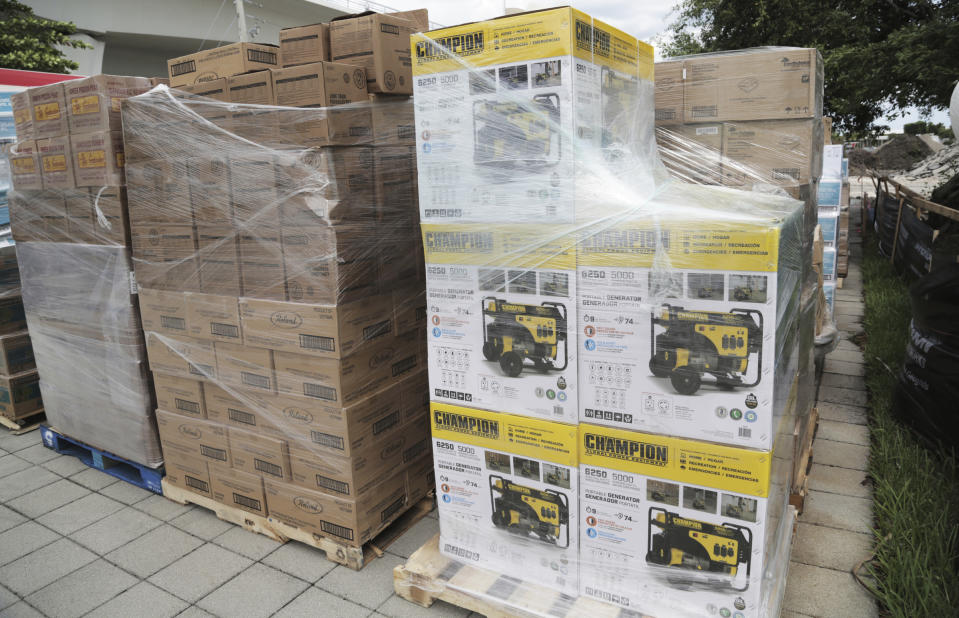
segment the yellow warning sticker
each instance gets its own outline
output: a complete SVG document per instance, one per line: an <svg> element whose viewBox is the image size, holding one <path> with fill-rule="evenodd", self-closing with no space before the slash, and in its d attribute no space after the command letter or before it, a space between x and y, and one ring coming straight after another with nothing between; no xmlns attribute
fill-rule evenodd
<svg viewBox="0 0 959 618"><path fill-rule="evenodd" d="M43 172L48 173L66 171L67 167L66 156L61 154L56 155L50 155L42 157L42 162Z"/></svg>
<svg viewBox="0 0 959 618"><path fill-rule="evenodd" d="M54 102L55 103L48 103L36 105L34 108L34 115L37 121L58 120L61 116L61 111L58 103Z"/></svg>
<svg viewBox="0 0 959 618"><path fill-rule="evenodd" d="M79 168L83 169L98 168L102 168L106 166L106 154L104 150L93 150L91 151L81 151L77 153L77 160Z"/></svg>
<svg viewBox="0 0 959 618"><path fill-rule="evenodd" d="M89 95L91 96L78 97L71 100L71 111L73 115L82 115L96 113L99 111L99 97L96 95Z"/></svg>

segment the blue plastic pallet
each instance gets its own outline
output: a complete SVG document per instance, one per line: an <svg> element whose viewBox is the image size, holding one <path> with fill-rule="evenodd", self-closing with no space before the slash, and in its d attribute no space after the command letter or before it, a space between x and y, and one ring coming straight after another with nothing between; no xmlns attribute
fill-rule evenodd
<svg viewBox="0 0 959 618"><path fill-rule="evenodd" d="M59 433L45 425L40 425L41 434L43 445L61 454L76 457L88 466L95 468L117 478L139 487L162 495L161 480L164 475L164 466L154 469L114 455L83 443Z"/></svg>

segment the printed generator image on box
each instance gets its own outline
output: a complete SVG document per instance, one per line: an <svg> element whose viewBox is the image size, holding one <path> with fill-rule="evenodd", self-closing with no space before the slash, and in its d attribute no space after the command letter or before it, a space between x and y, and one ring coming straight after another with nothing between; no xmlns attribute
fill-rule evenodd
<svg viewBox="0 0 959 618"><path fill-rule="evenodd" d="M786 396L792 383L799 301L801 204L790 199L761 195L736 196L728 190L709 187L671 187L647 204L649 216L630 216L582 230L584 236L578 246L580 421L770 450L778 426L786 414ZM687 203L716 203L732 199L739 200L740 214L723 216Z"/></svg>
<svg viewBox="0 0 959 618"><path fill-rule="evenodd" d="M577 372L575 238L569 227L521 225L422 225L427 269L427 302L430 393L433 400L569 423L577 422Z"/></svg>
<svg viewBox="0 0 959 618"><path fill-rule="evenodd" d="M787 474L791 466L774 466L772 453L583 424L579 427L581 503L580 594L643 613L659 616L764 616L764 572L774 563L781 535L791 535L791 526L782 525L789 476L775 480L774 474Z"/></svg>
<svg viewBox="0 0 959 618"><path fill-rule="evenodd" d="M415 35L411 38L414 85L421 220L426 223L497 221L570 223L590 207L601 206L594 197L601 194L601 177L651 188L651 171L656 160L651 134L636 135L636 127L652 127L652 47L588 15L567 7L504 17ZM620 158L630 161L630 174L613 175ZM637 117L648 117L648 122L636 122Z"/></svg>
<svg viewBox="0 0 959 618"><path fill-rule="evenodd" d="M572 595L577 594L578 560L578 489L576 426L438 403L431 403L431 417L438 510L440 521L440 552L453 558Z"/></svg>

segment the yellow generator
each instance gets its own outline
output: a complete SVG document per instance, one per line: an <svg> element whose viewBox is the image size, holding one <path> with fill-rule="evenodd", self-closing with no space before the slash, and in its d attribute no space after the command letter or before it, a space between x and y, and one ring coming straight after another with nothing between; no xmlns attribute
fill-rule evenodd
<svg viewBox="0 0 959 618"><path fill-rule="evenodd" d="M484 317L484 334L483 354L488 361L499 361L502 370L507 376L518 377L522 372L527 359L531 360L535 369L544 373L549 370L565 370L568 363L566 309L561 303L544 302L540 305L515 303L493 297L485 297L481 303ZM562 348L563 360L562 365L555 364L559 357L560 348Z"/></svg>
<svg viewBox="0 0 959 618"><path fill-rule="evenodd" d="M713 584L722 583L737 590L747 590L751 565L752 533L747 527L731 523L716 524L685 518L661 508L651 507L649 511L647 563L696 573L687 578L677 577L670 583L688 583L696 581ZM745 565L745 585L737 588L735 583L744 568L740 565Z"/></svg>
<svg viewBox="0 0 959 618"><path fill-rule="evenodd" d="M474 131L474 163L514 167L518 165L535 167L553 165L559 162L561 155L561 132L558 94L536 94L531 101L475 101L473 109Z"/></svg>
<svg viewBox="0 0 959 618"><path fill-rule="evenodd" d="M551 490L541 490L518 484L498 476L490 476L490 484L493 524L512 533L525 536L531 535L546 543L565 548L569 546L569 514L568 499L564 494Z"/></svg>
<svg viewBox="0 0 959 618"><path fill-rule="evenodd" d="M749 309L731 309L729 313L689 310L664 304L658 315L654 313L651 322L651 356L649 367L652 374L659 378L669 378L674 389L681 395L693 395L701 388L703 375L712 375L716 385L724 389L756 386L761 380L763 317L761 311ZM751 382L746 381L750 357L755 354L755 377ZM657 334L656 327L664 329Z"/></svg>

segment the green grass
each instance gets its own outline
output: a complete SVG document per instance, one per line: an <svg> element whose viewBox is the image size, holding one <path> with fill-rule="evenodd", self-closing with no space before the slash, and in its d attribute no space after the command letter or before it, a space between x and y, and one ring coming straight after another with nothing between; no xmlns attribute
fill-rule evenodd
<svg viewBox="0 0 959 618"><path fill-rule="evenodd" d="M870 396L871 459L869 469L874 488L876 555L869 568L876 578L876 593L886 615L908 617L959 616L959 471L955 454L926 446L892 416L893 395L907 340L911 312L907 286L885 259L879 256L873 235L863 243L863 268L865 299L865 334L866 382Z"/></svg>

